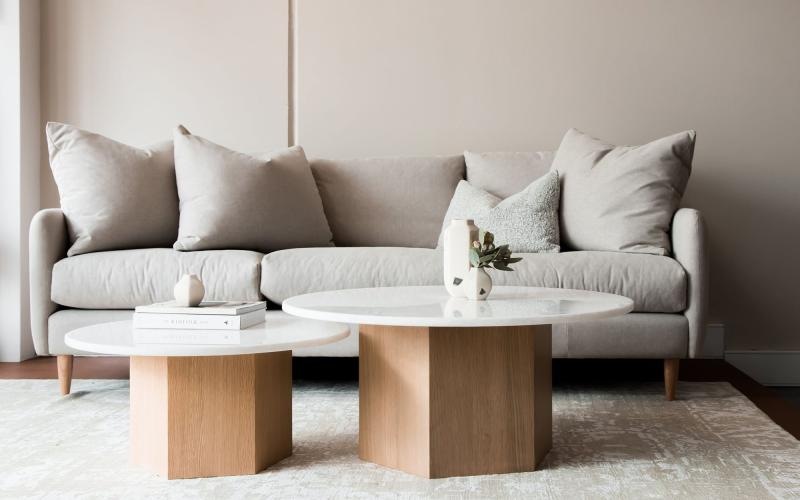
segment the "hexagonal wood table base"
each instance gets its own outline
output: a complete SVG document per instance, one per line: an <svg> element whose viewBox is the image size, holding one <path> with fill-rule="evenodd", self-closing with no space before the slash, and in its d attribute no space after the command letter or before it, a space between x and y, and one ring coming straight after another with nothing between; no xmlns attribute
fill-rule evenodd
<svg viewBox="0 0 800 500"><path fill-rule="evenodd" d="M290 455L292 450L291 427L291 351L249 355L188 357L154 357L132 356L130 364L130 395L131 401L130 434L131 460L169 479L254 474Z"/></svg>
<svg viewBox="0 0 800 500"><path fill-rule="evenodd" d="M445 328L378 326L360 326L360 419L359 456L365 460L428 478L533 471L551 448L552 436L552 418L551 329L549 325L513 327Z"/></svg>

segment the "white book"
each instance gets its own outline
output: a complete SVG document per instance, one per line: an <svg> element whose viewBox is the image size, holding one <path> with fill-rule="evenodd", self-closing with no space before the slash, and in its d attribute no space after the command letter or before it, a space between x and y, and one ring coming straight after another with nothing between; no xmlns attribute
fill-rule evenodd
<svg viewBox="0 0 800 500"><path fill-rule="evenodd" d="M221 330L217 331L171 330L170 329L133 329L133 339L135 343L146 344L218 345L234 345L242 343L242 335L252 335L254 332L230 331Z"/></svg>
<svg viewBox="0 0 800 500"><path fill-rule="evenodd" d="M202 330L242 330L261 323L265 321L265 310L256 310L251 312L236 316L226 315L196 314L180 314L135 312L133 318L133 327L143 329L179 329Z"/></svg>
<svg viewBox="0 0 800 500"><path fill-rule="evenodd" d="M134 310L138 313L176 314L209 315L229 315L236 316L255 311L266 309L266 301L253 302L241 301L206 301L195 307L189 307L179 306L173 301L169 301L143 306L137 306Z"/></svg>

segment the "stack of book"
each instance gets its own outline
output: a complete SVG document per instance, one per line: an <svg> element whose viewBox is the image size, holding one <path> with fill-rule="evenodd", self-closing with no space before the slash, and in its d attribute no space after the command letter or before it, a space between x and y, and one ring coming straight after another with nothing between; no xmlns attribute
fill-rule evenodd
<svg viewBox="0 0 800 500"><path fill-rule="evenodd" d="M136 306L133 320L135 340L142 343L203 343L218 344L239 343L241 339L240 331L259 324L265 321L266 302L203 302L197 307L181 307L172 301L143 306Z"/></svg>

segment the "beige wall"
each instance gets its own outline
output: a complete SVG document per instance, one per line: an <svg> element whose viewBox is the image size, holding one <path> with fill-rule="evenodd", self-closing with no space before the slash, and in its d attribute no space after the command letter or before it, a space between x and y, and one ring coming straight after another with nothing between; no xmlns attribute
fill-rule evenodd
<svg viewBox="0 0 800 500"><path fill-rule="evenodd" d="M690 127L698 130L695 167L684 205L700 208L707 217L712 245L712 316L725 324L729 349L800 349L800 293L800 159L800 2L739 0L673 1L612 0L594 1L430 1L354 0L346 2L300 0L297 12L298 42L298 141L316 155L363 155L449 153L468 148L479 150L520 150L555 149L565 129L574 126L607 140L635 144Z"/></svg>
<svg viewBox="0 0 800 500"><path fill-rule="evenodd" d="M175 125L181 123L192 131L231 147L246 151L263 151L285 146L287 142L288 3L281 0L43 0L42 20L43 72L45 84L42 91L45 119L68 122L134 145L144 145L169 138ZM47 165L44 161L42 193L44 206L57 206L59 197Z"/></svg>
<svg viewBox="0 0 800 500"><path fill-rule="evenodd" d="M707 217L712 245L712 319L725 323L729 349L800 349L800 313L795 292L800 281L800 165L797 147L800 142L800 3L793 0L602 0L481 1L447 0L297 0L294 15L296 139L312 155L346 156L451 153L463 150L534 150L555 148L563 132L572 125L605 139L622 143L638 143L690 127L698 130L696 162L685 205L700 208ZM225 144L247 150L275 147L287 141L287 2L162 2L51 0L45 2L45 106L47 118L70 121L137 144L163 138L178 120ZM45 198L54 201L52 188L45 182Z"/></svg>

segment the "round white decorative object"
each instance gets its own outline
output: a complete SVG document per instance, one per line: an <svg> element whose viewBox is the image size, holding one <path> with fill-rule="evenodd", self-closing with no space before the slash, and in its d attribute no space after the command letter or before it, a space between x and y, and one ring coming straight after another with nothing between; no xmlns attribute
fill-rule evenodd
<svg viewBox="0 0 800 500"><path fill-rule="evenodd" d="M201 303L205 293L204 285L197 275L193 274L184 274L182 278L178 281L174 287L174 296L177 305L183 307L196 307Z"/></svg>
<svg viewBox="0 0 800 500"><path fill-rule="evenodd" d="M548 324L601 319L622 315L633 310L633 300L619 295L579 290L529 287L495 286L489 299L485 301L471 301L466 298L451 297L443 286L409 286L354 289L312 293L293 297L283 302L283 310L289 314L312 319L372 325L449 327L514 326Z"/></svg>
<svg viewBox="0 0 800 500"><path fill-rule="evenodd" d="M443 264L444 284L449 294L455 297L465 297L467 294L465 290L464 283L470 268L469 252L473 241L478 240L479 229L471 219L453 219L445 230L443 238Z"/></svg>
<svg viewBox="0 0 800 500"><path fill-rule="evenodd" d="M66 335L65 341L68 346L80 350L93 353L132 356L211 356L252 354L287 351L299 348L324 345L346 338L350 332L349 326L341 323L317 321L290 316L280 311L267 311L265 315L265 322L241 331L240 343L230 344L178 344L144 343L136 341L136 333L141 329L133 329L132 320L98 324L73 330ZM158 330L166 335L177 332L196 333L220 333L220 330ZM150 334L156 330L146 330Z"/></svg>
<svg viewBox="0 0 800 500"><path fill-rule="evenodd" d="M487 300L492 289L492 281L491 277L484 268L479 268L471 267L464 284L465 286L466 297L471 300Z"/></svg>

